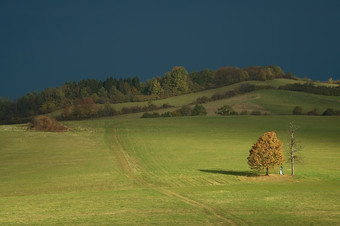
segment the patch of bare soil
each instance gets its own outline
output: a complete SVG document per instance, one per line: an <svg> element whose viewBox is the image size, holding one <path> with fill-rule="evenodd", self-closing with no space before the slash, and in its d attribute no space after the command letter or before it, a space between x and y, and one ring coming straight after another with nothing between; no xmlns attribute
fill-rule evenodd
<svg viewBox="0 0 340 226"><path fill-rule="evenodd" d="M265 181L271 182L275 182L291 180L293 178L289 175L271 174L269 174L269 176L262 175L250 177L238 177L243 181L252 181L257 182L255 181L263 182L267 182Z"/></svg>
<svg viewBox="0 0 340 226"><path fill-rule="evenodd" d="M69 130L69 128L65 126L60 124L57 120L48 116L41 115L33 118L32 123L30 127L32 129L34 129L38 131L49 132L65 132Z"/></svg>

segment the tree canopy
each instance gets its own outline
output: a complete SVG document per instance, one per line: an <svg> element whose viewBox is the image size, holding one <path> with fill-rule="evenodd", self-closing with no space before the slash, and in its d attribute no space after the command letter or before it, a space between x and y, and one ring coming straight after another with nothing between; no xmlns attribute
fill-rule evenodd
<svg viewBox="0 0 340 226"><path fill-rule="evenodd" d="M282 149L282 144L277 137L275 132L265 132L257 141L252 147L249 152L248 160L248 164L251 169L257 170L261 170L266 169L266 175L268 175L268 169L273 168L277 165L281 164L285 161Z"/></svg>

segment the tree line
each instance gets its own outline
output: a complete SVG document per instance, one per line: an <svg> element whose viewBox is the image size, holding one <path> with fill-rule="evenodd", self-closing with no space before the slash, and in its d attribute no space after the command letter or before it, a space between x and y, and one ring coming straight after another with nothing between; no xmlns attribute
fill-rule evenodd
<svg viewBox="0 0 340 226"><path fill-rule="evenodd" d="M205 89L214 88L250 80L258 80L263 81L278 78L298 79L291 73L285 73L277 66L272 65L268 66L250 66L243 69L231 66L223 67L217 70L204 69L198 72L194 71L189 74L184 67L176 66L170 71L161 76L153 78L144 82L140 81L139 77L120 78L108 77L104 81L93 79L89 79L64 83L61 87L47 88L40 92L30 92L18 99L13 101L7 98L0 97L0 123L18 123L27 121L36 115L50 113L59 110L63 111L65 118L72 116L73 119L95 116L100 111L94 106L98 104L108 104L128 102L136 102L160 99L192 92L200 91ZM94 110L88 109L90 105Z"/></svg>
<svg viewBox="0 0 340 226"><path fill-rule="evenodd" d="M291 84L287 84L279 87L279 89L295 91L304 92L322 95L335 96L340 96L340 86L333 86L335 87L327 86L316 86L312 83L308 82L303 84L297 83Z"/></svg>

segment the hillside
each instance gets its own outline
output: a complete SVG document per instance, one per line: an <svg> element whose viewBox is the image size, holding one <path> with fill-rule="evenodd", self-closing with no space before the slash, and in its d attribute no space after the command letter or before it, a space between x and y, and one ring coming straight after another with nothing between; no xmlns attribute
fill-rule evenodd
<svg viewBox="0 0 340 226"><path fill-rule="evenodd" d="M95 79L89 79L64 83L61 87L47 88L40 92L30 92L20 98L13 101L0 97L0 124L29 122L35 115L48 114L55 116L60 120L75 120L132 113L151 111L174 107L176 108L196 102L197 98L201 98L215 100L261 89L280 89L305 92L331 96L340 96L339 82L329 79L327 83L315 83L309 79L300 79L289 72L285 74L279 66L270 65L268 66L252 66L241 68L229 66L220 68L216 70L204 69L199 72L193 71L189 73L184 67L176 66L170 71L165 73L164 76L158 76L142 83L138 77L128 78L120 78L108 77L103 81Z"/></svg>
<svg viewBox="0 0 340 226"><path fill-rule="evenodd" d="M248 81L213 89L206 90L198 92L176 96L159 100L151 101L157 106L161 106L164 104L168 104L173 106L173 108L169 110L177 109L185 105L189 105L193 106L197 99L203 96L210 98L216 94L221 94L235 89L245 84L249 84L259 86L272 86L276 89L251 91L252 92L218 100L203 104L203 106L207 109L208 115L214 115L218 108L226 104L230 105L238 112L246 111L249 113L252 111L258 111L269 114L280 115L292 114L292 110L297 106L301 106L304 114L313 109L313 108L317 108L320 114L328 108L332 108L336 110L340 110L340 102L339 97L335 96L316 95L311 93L297 92L285 90L276 90L279 87L284 85L297 83L297 80L281 79L273 79L275 80L261 81ZM135 103L135 102L116 104L110 105L119 112L124 108L139 107L145 107L151 103L146 101ZM314 83L319 86L328 86L328 83ZM157 110L160 112L168 111L168 109L163 110ZM54 116L58 116L58 114L54 114ZM136 115L141 115L140 113Z"/></svg>

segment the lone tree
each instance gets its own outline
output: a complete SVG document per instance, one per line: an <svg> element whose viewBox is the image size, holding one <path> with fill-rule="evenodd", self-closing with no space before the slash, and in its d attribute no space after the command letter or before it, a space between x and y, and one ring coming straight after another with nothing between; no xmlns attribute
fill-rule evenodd
<svg viewBox="0 0 340 226"><path fill-rule="evenodd" d="M252 147L249 153L248 159L248 163L251 169L260 170L266 169L266 175L269 176L268 169L273 168L277 165L283 164L284 160L284 156L282 150L282 143L278 139L275 132L265 132L257 141Z"/></svg>
<svg viewBox="0 0 340 226"><path fill-rule="evenodd" d="M298 128L293 120L292 122L291 120L289 127L290 140L289 153L289 159L291 162L291 175L294 176L295 174L295 163L297 159L297 157L296 152L300 150L301 148L296 144L298 143L294 135L295 135L295 133Z"/></svg>

